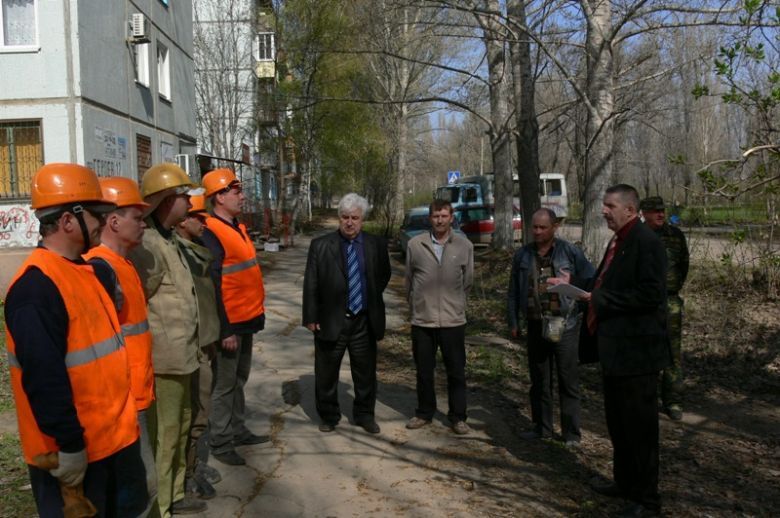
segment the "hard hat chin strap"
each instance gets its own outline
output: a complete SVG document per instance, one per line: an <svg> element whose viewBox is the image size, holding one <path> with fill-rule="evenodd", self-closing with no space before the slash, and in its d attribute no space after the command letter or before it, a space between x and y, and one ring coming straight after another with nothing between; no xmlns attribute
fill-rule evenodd
<svg viewBox="0 0 780 518"><path fill-rule="evenodd" d="M89 232L83 214L85 210L81 205L75 205L72 210L73 214L75 215L80 227L82 234L84 244L82 254L85 254L89 251L91 242L89 236Z"/></svg>

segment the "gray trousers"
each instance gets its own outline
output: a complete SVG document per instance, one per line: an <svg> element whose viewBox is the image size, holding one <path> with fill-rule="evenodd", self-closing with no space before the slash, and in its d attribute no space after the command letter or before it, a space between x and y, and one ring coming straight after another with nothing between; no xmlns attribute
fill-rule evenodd
<svg viewBox="0 0 780 518"><path fill-rule="evenodd" d="M148 503L146 508L140 516L145 517L149 515L154 505L156 508L157 492L157 475L153 451L148 430L147 409L138 412L137 416L140 432L140 451L145 470L147 487L149 498Z"/></svg>
<svg viewBox="0 0 780 518"><path fill-rule="evenodd" d="M211 407L209 417L209 445L213 453L218 454L232 451L234 447L233 441L245 438L252 433L245 427L245 401L244 388L251 369L253 334L238 335L239 344L237 351L226 351L220 347L214 360L216 364L214 386L211 397Z"/></svg>

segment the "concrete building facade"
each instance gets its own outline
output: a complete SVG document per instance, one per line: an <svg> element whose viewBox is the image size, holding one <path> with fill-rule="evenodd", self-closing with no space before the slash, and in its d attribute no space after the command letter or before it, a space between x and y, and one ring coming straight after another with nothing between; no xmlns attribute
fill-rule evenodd
<svg viewBox="0 0 780 518"><path fill-rule="evenodd" d="M124 176L139 180L145 169L160 161L175 161L178 154L195 154L196 142L192 1L160 0L0 0L0 123L0 247L33 246L37 240L36 220L29 212L30 180L42 163L71 162L87 165L103 176Z"/></svg>

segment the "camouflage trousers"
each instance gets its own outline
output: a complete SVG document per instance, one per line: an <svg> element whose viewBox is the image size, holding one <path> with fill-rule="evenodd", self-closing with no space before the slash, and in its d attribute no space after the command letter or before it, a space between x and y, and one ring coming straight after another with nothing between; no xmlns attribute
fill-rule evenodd
<svg viewBox="0 0 780 518"><path fill-rule="evenodd" d="M677 295L669 295L667 304L668 316L668 329L672 360L672 364L662 371L660 378L661 392L661 400L664 408L676 407L681 410L683 378L681 359L682 324L683 310L683 300Z"/></svg>

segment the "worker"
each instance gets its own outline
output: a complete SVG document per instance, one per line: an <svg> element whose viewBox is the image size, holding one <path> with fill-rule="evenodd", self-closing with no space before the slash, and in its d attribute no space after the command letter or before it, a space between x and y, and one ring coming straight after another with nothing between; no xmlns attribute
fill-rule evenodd
<svg viewBox="0 0 780 518"><path fill-rule="evenodd" d="M172 163L162 163L152 167L143 174L140 192L148 204L146 221L147 227L141 245L131 250L128 256L135 266L141 279L148 304L148 316L153 341L152 352L154 370L155 402L149 416L150 438L154 449L158 483L157 510L162 518L167 518L173 514L186 514L206 511L207 505L204 501L185 495L186 446L191 423L191 378L198 368L198 327L199 317L193 277L173 228L185 218L190 207L189 195L198 193L193 182L182 168Z"/></svg>
<svg viewBox="0 0 780 518"><path fill-rule="evenodd" d="M142 199L137 183L133 179L122 177L99 178L103 198L117 205L116 209L108 214L101 233L100 245L91 249L83 257L93 266L99 279L114 301L125 342L129 364L131 392L135 400L140 431L140 448L146 474L147 487L150 499L149 508L143 515L147 516L157 495L157 479L153 453L149 439L147 421L147 411L154 398L153 372L151 352L152 340L147 317L147 307L142 285L134 266L127 258L128 252L141 243L146 224L143 219L143 212L148 206Z"/></svg>
<svg viewBox="0 0 780 518"><path fill-rule="evenodd" d="M246 460L235 450L235 446L260 444L270 440L270 436L254 434L246 427L244 390L251 368L253 335L265 327L263 275L256 257L256 250L244 224L238 221L244 199L241 183L230 169L216 169L203 176L204 194L213 207L212 216L208 217L202 239L214 257L211 270L216 290L221 326L211 410L209 418L209 443L213 457L227 465L244 465Z"/></svg>
<svg viewBox="0 0 780 518"><path fill-rule="evenodd" d="M62 516L63 500L60 486L80 486L100 515L137 516L146 508L148 501L144 467L141 457L136 406L132 395L128 357L118 317L111 299L98 280L92 267L81 256L99 242L106 215L114 210L115 205L104 200L97 177L92 170L77 164L54 163L45 165L34 176L31 189L32 207L40 223L41 243L24 262L11 282L5 303L6 337L12 385L24 458L28 466L32 490L40 517ZM56 453L57 467L49 471L39 468L42 458Z"/></svg>

